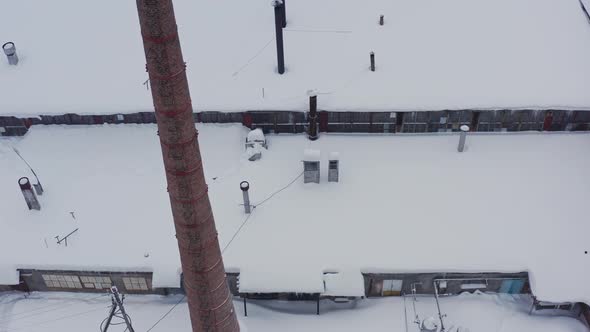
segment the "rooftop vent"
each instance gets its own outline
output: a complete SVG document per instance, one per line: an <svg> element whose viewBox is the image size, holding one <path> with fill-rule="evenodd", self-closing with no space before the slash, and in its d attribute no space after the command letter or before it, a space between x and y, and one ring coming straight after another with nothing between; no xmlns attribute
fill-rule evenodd
<svg viewBox="0 0 590 332"><path fill-rule="evenodd" d="M31 183L27 177L23 177L18 180L19 185L29 209L29 210L36 209L34 210L39 210L41 209L39 201L38 201L34 191L32 189Z"/></svg>
<svg viewBox="0 0 590 332"><path fill-rule="evenodd" d="M331 182L339 182L339 153L335 152L330 153L328 172L328 181Z"/></svg>
<svg viewBox="0 0 590 332"><path fill-rule="evenodd" d="M2 48L8 59L9 64L12 65L17 65L19 60L17 55L15 46L13 42L8 42L4 44L3 44Z"/></svg>
<svg viewBox="0 0 590 332"><path fill-rule="evenodd" d="M320 183L320 157L321 155L319 150L306 149L304 152L303 165L304 163L304 183Z"/></svg>

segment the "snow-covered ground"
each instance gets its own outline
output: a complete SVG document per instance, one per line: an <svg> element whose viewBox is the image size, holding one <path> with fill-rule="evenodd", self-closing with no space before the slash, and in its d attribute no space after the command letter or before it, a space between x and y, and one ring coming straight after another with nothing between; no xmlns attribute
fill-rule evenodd
<svg viewBox="0 0 590 332"><path fill-rule="evenodd" d="M243 305L241 301L234 302L243 332L276 332L331 331L348 332L369 331L373 332L406 331L406 316L408 332L418 332L417 325L413 323L414 315L412 299L395 298L368 299L346 304L336 304L327 300L321 302L321 315L315 316L315 302L252 301L248 302L248 317L243 316ZM26 298L22 293L0 293L0 332L24 331L33 332L58 331L96 331L102 320L107 317L110 300L107 295L55 293L33 293ZM523 296L464 294L459 296L441 299L441 311L448 316L444 318L446 330L456 332L452 327L468 329L473 332L588 332L588 328L575 318L529 315L530 298ZM164 296L126 296L125 308L132 320L135 331L146 331L171 308L180 301L179 305L151 331L155 332L164 331L191 332L187 305L180 295L165 297ZM421 296L416 304L416 311L420 318L438 317L434 299ZM124 330L124 326L118 325L108 330L115 332Z"/></svg>
<svg viewBox="0 0 590 332"><path fill-rule="evenodd" d="M306 90L317 89L320 93L319 108L330 110L393 110L479 108L539 108L590 109L590 60L590 26L577 0L367 0L363 1L317 0L287 1L288 25L284 33L287 71L283 76L276 74L273 10L268 0L174 0L195 110L241 111L250 109L301 110L307 107ZM97 2L70 0L38 1L22 0L6 2L0 24L0 42L14 41L20 60L18 67L10 66L0 53L0 114L33 115L56 113L123 113L152 110L151 94L143 84L147 77L135 1L104 0ZM370 51L376 52L377 72L368 71ZM385 15L385 26L378 26L379 15Z"/></svg>
<svg viewBox="0 0 590 332"><path fill-rule="evenodd" d="M341 272L327 281L327 292L356 294L363 291L361 272L511 272L530 271L533 292L543 301L590 301L588 238L590 226L585 220L587 202L590 192L589 134L549 134L545 133L469 135L465 154L456 153L457 135L404 136L362 135L323 135L313 143L303 135L267 136L269 144L260 161L248 162L243 148L247 130L239 125L198 125L207 179L227 271L241 271L241 290L308 291L322 289L323 272ZM0 243L0 284L18 283L15 268L43 268L154 271L154 286L178 287L180 266L155 125L106 125L102 126L36 126L23 138L0 138L0 227L4 239ZM16 180L22 176L34 177L10 147L16 147L38 173L47 193L39 197L42 211L28 211ZM304 184L301 177L263 204L258 204L301 175L303 151L308 147L322 151L321 184ZM245 219L239 182L249 180L251 202L258 207L228 247L230 241ZM327 183L327 157L330 152L340 152L340 183ZM78 227L79 231L70 238L68 247L56 244L55 235L63 236Z"/></svg>

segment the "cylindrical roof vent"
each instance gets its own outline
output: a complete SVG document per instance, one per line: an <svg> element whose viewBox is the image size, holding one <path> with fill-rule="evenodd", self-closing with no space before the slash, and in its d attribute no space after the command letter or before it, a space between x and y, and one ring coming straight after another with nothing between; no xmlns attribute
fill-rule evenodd
<svg viewBox="0 0 590 332"><path fill-rule="evenodd" d="M8 59L9 64L12 65L17 65L18 63L18 57L16 53L16 48L14 43L12 42L8 42L4 44L3 44L2 48Z"/></svg>

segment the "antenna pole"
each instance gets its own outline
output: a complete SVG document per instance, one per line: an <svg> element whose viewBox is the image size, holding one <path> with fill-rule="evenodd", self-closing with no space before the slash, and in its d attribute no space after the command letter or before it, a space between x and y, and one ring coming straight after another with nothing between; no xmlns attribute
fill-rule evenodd
<svg viewBox="0 0 590 332"><path fill-rule="evenodd" d="M118 308L120 311L129 332L135 332L132 326L128 316L125 311L123 303L116 286L112 286L110 290L112 294L112 307L106 322L104 329L102 332L106 332L111 323L112 319L116 314Z"/></svg>

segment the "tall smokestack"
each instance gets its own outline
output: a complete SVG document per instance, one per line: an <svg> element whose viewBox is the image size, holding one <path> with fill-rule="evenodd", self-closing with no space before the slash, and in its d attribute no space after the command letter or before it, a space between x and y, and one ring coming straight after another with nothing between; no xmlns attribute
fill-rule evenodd
<svg viewBox="0 0 590 332"><path fill-rule="evenodd" d="M201 158L193 116L185 65L180 45L172 2L171 0L137 0L137 4L146 59L159 133L176 233L193 331L238 332L239 327L226 279L225 272L203 171Z"/></svg>

